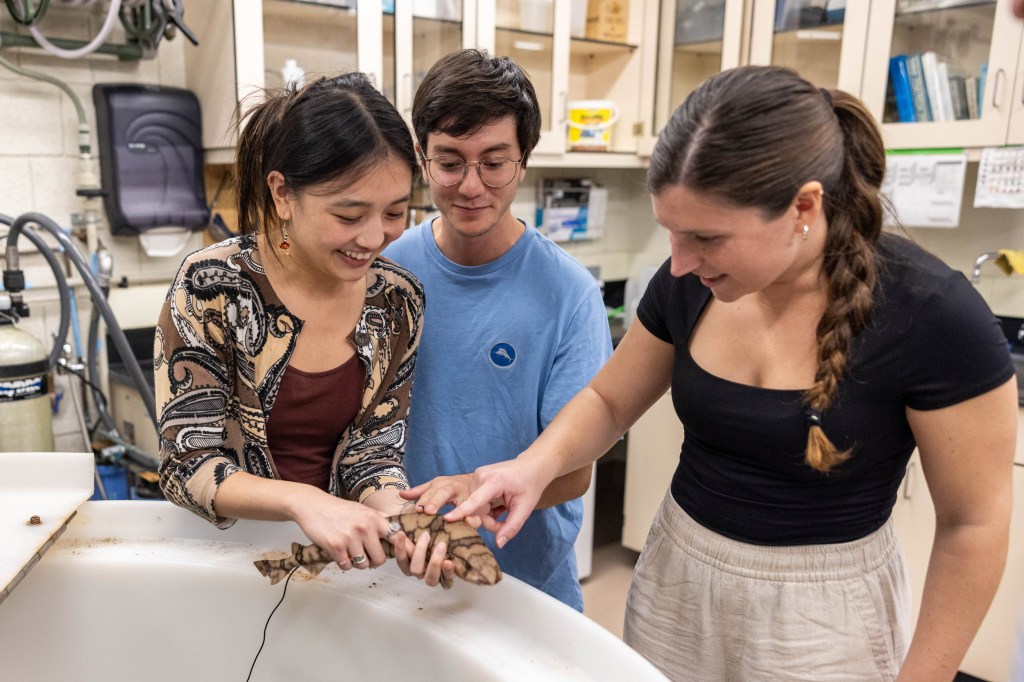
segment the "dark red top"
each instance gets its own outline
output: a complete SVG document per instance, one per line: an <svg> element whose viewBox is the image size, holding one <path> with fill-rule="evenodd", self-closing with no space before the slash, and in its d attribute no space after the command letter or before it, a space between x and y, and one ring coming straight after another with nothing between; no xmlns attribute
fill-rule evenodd
<svg viewBox="0 0 1024 682"><path fill-rule="evenodd" d="M356 355L336 369L321 372L305 372L290 366L286 368L272 412L267 424L267 436L269 448L281 479L311 484L326 491L328 487L334 452L345 431L358 414L365 385L365 371L362 363Z"/></svg>

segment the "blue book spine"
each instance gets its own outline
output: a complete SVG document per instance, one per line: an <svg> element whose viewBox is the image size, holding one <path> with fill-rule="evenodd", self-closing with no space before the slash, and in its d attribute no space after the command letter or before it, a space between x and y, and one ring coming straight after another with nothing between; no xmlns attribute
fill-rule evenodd
<svg viewBox="0 0 1024 682"><path fill-rule="evenodd" d="M916 120L922 122L933 121L928 100L920 54L915 54L906 58L907 69Z"/></svg>
<svg viewBox="0 0 1024 682"><path fill-rule="evenodd" d="M900 122L913 122L917 120L914 107L907 65L907 59L903 54L890 58L890 78L894 87L897 111Z"/></svg>

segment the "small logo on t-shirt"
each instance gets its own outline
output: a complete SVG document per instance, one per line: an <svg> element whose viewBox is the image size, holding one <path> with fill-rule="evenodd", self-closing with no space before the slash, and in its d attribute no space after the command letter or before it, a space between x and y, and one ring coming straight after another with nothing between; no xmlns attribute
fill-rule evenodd
<svg viewBox="0 0 1024 682"><path fill-rule="evenodd" d="M507 367L513 364L516 358L516 351L510 344L502 342L496 344L490 349L489 356L492 363L499 367Z"/></svg>

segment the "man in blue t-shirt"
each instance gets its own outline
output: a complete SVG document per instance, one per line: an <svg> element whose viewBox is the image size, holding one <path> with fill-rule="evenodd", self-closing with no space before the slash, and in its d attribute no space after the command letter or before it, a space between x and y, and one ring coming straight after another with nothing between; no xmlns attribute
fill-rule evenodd
<svg viewBox="0 0 1024 682"><path fill-rule="evenodd" d="M552 242L512 216L508 210L524 177L528 157L539 139L540 111L534 89L523 69L506 57L493 58L481 50L461 50L444 57L431 68L414 96L413 125L424 175L441 216L411 228L383 254L412 271L423 284L427 305L417 364L404 463L411 483L416 486L441 476L450 477L438 482L451 500L465 499L469 475L477 467L513 458L530 445L567 401L587 384L611 354L611 339L598 283L583 267ZM573 547L583 518L581 496L590 484L590 466L555 480L515 541L498 550L490 533L481 531L504 571L581 611L583 605Z"/></svg>

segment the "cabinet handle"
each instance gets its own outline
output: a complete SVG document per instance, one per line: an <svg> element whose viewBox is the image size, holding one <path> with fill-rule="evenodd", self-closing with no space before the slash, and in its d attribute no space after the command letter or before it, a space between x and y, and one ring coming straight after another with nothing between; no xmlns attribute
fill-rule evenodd
<svg viewBox="0 0 1024 682"><path fill-rule="evenodd" d="M996 75L993 90L992 107L998 109L999 107L999 95L1001 82L1005 79L1005 72L1003 68L999 68L996 73Z"/></svg>
<svg viewBox="0 0 1024 682"><path fill-rule="evenodd" d="M910 462L907 467L904 483L903 495L904 499L911 499L913 491L912 490L913 486L912 484L914 479L916 463L914 462Z"/></svg>

